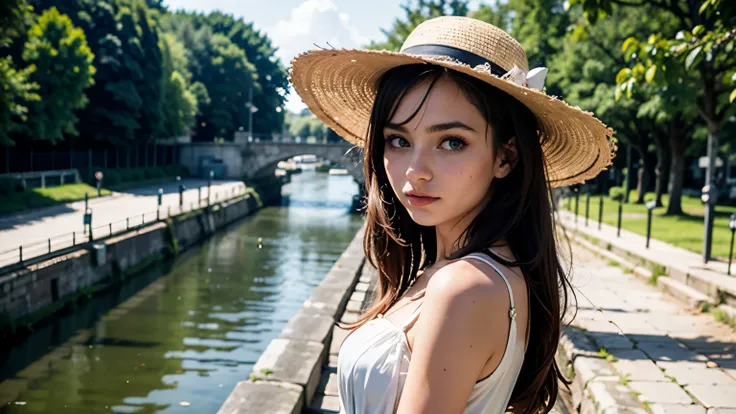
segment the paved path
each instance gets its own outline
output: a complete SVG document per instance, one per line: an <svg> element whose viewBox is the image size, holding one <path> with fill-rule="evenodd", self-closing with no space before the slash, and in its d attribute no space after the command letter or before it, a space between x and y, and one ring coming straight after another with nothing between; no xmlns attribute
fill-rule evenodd
<svg viewBox="0 0 736 414"><path fill-rule="evenodd" d="M24 259L28 259L48 252L48 238L52 238L52 250L72 244L72 232L78 232L75 236L77 242L82 240L84 200L61 205L0 217L0 267L18 261L18 245L38 244L24 248ZM105 226L109 223L116 222L113 226L113 233L125 229L127 217L131 217L129 225L140 224L142 215L146 213L145 222L155 220L157 205L157 194L159 187L165 191L162 200L162 214L170 207L177 211L179 202L178 185L176 181L114 193L110 196L89 200L89 206L93 211L93 227ZM184 206L187 211L197 201L198 187L202 186L202 198L207 199L207 181L198 179L182 180L188 189L184 194ZM212 188L213 200L216 194L219 199L227 198L235 188L242 188L242 181L215 181ZM98 237L107 235L108 229L99 231Z"/></svg>
<svg viewBox="0 0 736 414"><path fill-rule="evenodd" d="M565 211L559 211L560 223L570 229L576 230L589 237L601 240L613 247L620 250L633 253L650 262L657 263L667 268L669 275L713 298L726 294L730 297L736 298L736 277L727 275L727 263L719 260L712 260L704 265L701 255L652 238L648 250L646 246L646 237L631 232L623 229L619 238L616 227L603 223L599 231L597 221L591 220L585 227L585 218L580 216L575 221L575 214ZM696 278L697 282L686 281L689 277ZM724 302L730 303L731 299Z"/></svg>
<svg viewBox="0 0 736 414"><path fill-rule="evenodd" d="M574 262L573 283L576 289L579 307L573 326L582 329L576 333L591 341L611 363L614 372L602 370L595 374L586 374L599 380L600 389L604 389L605 381L614 382L616 390L623 393L612 395L617 401L618 411L627 406L626 396L648 408L654 413L736 413L736 335L731 327L715 320L712 314L689 311L656 289L618 267L612 266L583 248L574 245ZM588 385L588 392L595 394L597 389ZM587 375L578 371L575 375Z"/></svg>

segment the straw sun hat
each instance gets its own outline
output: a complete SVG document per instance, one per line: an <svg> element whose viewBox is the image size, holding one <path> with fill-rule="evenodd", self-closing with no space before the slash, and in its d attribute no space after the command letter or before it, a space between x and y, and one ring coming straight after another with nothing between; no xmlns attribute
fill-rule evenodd
<svg viewBox="0 0 736 414"><path fill-rule="evenodd" d="M403 44L400 52L349 49L313 50L299 55L292 60L290 80L308 108L321 120L346 140L360 147L364 144L372 108L381 76L390 69L403 65L421 63L435 64L470 75L504 91L528 107L536 116L539 126L539 134L547 169L547 179L553 187L575 184L592 178L611 164L616 147L608 138L614 133L593 115L545 93L542 87L547 68L536 68L529 72L527 57L523 48L514 38L495 26L469 17L445 16L427 20L416 27Z"/></svg>

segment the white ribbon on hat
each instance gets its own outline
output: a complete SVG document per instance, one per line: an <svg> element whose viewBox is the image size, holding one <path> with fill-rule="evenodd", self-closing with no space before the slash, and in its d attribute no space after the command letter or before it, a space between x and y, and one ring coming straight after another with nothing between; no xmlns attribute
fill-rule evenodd
<svg viewBox="0 0 736 414"><path fill-rule="evenodd" d="M530 70L528 73L514 65L512 69L503 75L501 78L512 82L520 86L524 86L542 91L544 87L544 82L548 69L545 67L538 67Z"/></svg>

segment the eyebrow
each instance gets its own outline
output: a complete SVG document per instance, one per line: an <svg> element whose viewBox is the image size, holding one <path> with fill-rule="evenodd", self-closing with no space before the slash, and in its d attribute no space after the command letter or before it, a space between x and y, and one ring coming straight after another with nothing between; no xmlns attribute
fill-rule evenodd
<svg viewBox="0 0 736 414"><path fill-rule="evenodd" d="M457 128L473 132L477 132L474 129L462 122L458 121L453 121L451 122L443 123L432 125L426 128L426 133L433 133L453 129ZM385 124L385 127L388 128L403 132L408 132L406 127L402 125L391 123L390 122Z"/></svg>

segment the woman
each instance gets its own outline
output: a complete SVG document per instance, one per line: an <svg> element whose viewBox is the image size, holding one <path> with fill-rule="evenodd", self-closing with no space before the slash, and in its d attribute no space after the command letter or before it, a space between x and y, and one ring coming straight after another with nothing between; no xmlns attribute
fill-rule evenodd
<svg viewBox="0 0 736 414"><path fill-rule="evenodd" d="M554 404L562 374L554 361L569 284L557 254L550 188L591 179L612 162L614 148L607 139L613 132L591 115L547 95L541 90L546 68L529 71L525 51L512 37L492 25L464 17L440 17L422 23L410 34L399 53L362 50L317 50L294 58L291 79L298 93L315 115L348 141L363 147L367 200L364 248L367 259L379 272L379 288L376 300L356 323L345 326L352 331L342 345L338 359L338 385L342 413L502 413L509 410L519 413L548 412Z"/></svg>

